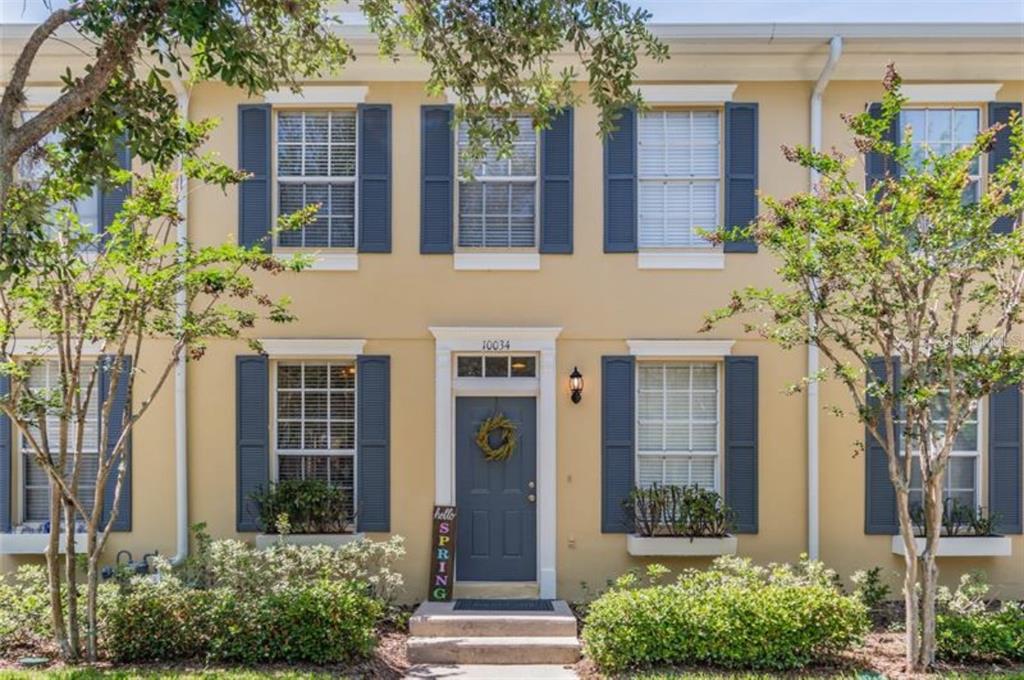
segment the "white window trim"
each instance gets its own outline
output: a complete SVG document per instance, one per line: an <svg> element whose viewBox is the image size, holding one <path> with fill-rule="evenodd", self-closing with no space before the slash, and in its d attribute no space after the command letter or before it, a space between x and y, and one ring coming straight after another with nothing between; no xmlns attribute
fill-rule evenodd
<svg viewBox="0 0 1024 680"><path fill-rule="evenodd" d="M525 253L465 252L456 252L453 256L453 266L455 270L462 271L535 271L540 269L541 259L539 253L529 252Z"/></svg>
<svg viewBox="0 0 1024 680"><path fill-rule="evenodd" d="M902 84L901 92L911 104L926 103L973 103L993 101L997 99L997 94L1002 87L1003 83L929 83L927 84Z"/></svg>
<svg viewBox="0 0 1024 680"><path fill-rule="evenodd" d="M635 90L642 96L646 103L651 105L662 104L715 105L732 101L737 84L733 83L727 84L646 84L637 86Z"/></svg>
<svg viewBox="0 0 1024 680"><path fill-rule="evenodd" d="M305 271L359 271L359 255L355 252L330 252L316 251L311 253L300 248L285 248L277 247L274 252L277 258L284 262L288 262L297 254L312 255L313 262Z"/></svg>
<svg viewBox="0 0 1024 680"><path fill-rule="evenodd" d="M318 359L343 361L353 359L364 353L365 339L320 339L298 338L263 338L259 340L264 352L271 360L292 359Z"/></svg>
<svg viewBox="0 0 1024 680"><path fill-rule="evenodd" d="M357 369L354 384L353 449L286 449L287 453L281 454L278 449L277 431L278 427L277 402L278 395L277 370L279 363L324 363L328 362L345 363L353 361L353 357L317 357L287 357L273 358L270 365L269 398L270 445L269 476L272 482L277 483L279 475L278 471L280 455L295 456L352 457L353 479L351 492L353 511L358 510L358 385L359 377ZM348 525L349 533L355 533L356 524L353 522ZM299 392L305 392L304 387Z"/></svg>
<svg viewBox="0 0 1024 680"><path fill-rule="evenodd" d="M626 341L631 355L643 360L676 359L720 358L731 355L735 340L650 340L632 339Z"/></svg>
<svg viewBox="0 0 1024 680"><path fill-rule="evenodd" d="M663 475L664 473L664 458L690 458L715 457L713 489L716 493L723 493L722 467L724 463L723 448L723 430L724 423L723 402L723 383L724 377L721 362L695 359L678 361L653 358L635 362L634 389L634 480L640 480L640 456L663 458ZM676 363L680 365L713 363L716 371L716 451L641 451L639 442L640 432L639 398L640 394L639 371L643 363L662 365ZM665 413L667 406L667 399L663 399L663 416L662 423L666 422Z"/></svg>
<svg viewBox="0 0 1024 680"><path fill-rule="evenodd" d="M271 154L271 226L276 227L279 217L279 186L281 182L300 184L308 183L349 184L353 185L353 247L303 247L281 246L278 241L281 234L276 234L273 238L272 248L286 257L292 253L303 253L314 252L318 255L310 269L328 271L353 271L358 269L359 226L360 222L359 207L359 151L360 147L358 114L352 106L337 105L319 108L324 111L350 111L356 113L354 173L351 177L290 176L282 178L278 173L278 134L279 112L292 110L288 107L274 106L271 112L272 125ZM299 107L299 111L305 111L305 107Z"/></svg>
<svg viewBox="0 0 1024 680"><path fill-rule="evenodd" d="M702 250L696 252L681 250L638 250L637 257L637 268L651 270L678 270L682 269L713 270L720 270L725 268L725 253L719 246L707 251Z"/></svg>
<svg viewBox="0 0 1024 680"><path fill-rule="evenodd" d="M541 132L535 130L535 167L533 176L475 176L471 183L494 183L498 184L515 183L521 184L534 183L534 224L533 237L534 245L529 247L519 247L459 246L461 215L459 208L461 186L467 182L460 174L460 154L459 131L457 127L454 135L454 152L455 184L453 214L454 233L453 240L455 251L454 268L474 271L532 270L540 268L539 251L540 236ZM491 255L504 256L536 256L536 266L533 266L533 260L528 259L478 258ZM484 216L482 237L486 244L486 216ZM460 259L460 256L471 255L475 257ZM498 248L502 252L495 252L489 248ZM509 207L510 216L512 207L510 200Z"/></svg>
<svg viewBox="0 0 1024 680"><path fill-rule="evenodd" d="M308 85L302 87L301 91L297 93L287 89L275 91L268 91L264 93L264 101L275 106L282 105L351 105L365 102L368 90L368 86L338 86Z"/></svg>
<svg viewBox="0 0 1024 680"><path fill-rule="evenodd" d="M985 129L983 107L975 103L967 106L959 105L942 104L933 106L925 105L913 105L907 106L901 111L900 120L901 126L905 126L904 115L907 111L924 112L927 121L928 111L948 111L954 114L958 111L970 111L978 113L978 131ZM978 174L970 174L969 179L977 184L979 199L984 187L987 163L978 160ZM924 134L915 135L913 139L915 144L920 143L930 148L926 130Z"/></svg>

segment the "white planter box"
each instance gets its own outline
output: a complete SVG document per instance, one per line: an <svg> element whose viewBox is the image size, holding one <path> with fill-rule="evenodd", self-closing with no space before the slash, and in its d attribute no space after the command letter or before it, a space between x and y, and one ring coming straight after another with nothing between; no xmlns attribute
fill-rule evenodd
<svg viewBox="0 0 1024 680"><path fill-rule="evenodd" d="M627 537L627 550L630 555L639 556L716 556L737 554L737 540L735 536L728 536L716 538L696 538L657 536L653 537L642 537L631 533Z"/></svg>
<svg viewBox="0 0 1024 680"><path fill-rule="evenodd" d="M304 546L323 545L330 547L337 548L363 538L365 534L359 533L349 534L289 534L283 538L284 544ZM256 548L265 549L278 544L282 539L281 535L257 533L254 540Z"/></svg>
<svg viewBox="0 0 1024 680"><path fill-rule="evenodd" d="M957 536L955 537L941 537L938 544L937 557L1006 557L1011 556L1012 552L1011 540L1009 536ZM893 535L891 543L891 550L893 554L904 555L904 544L901 535ZM915 538L918 552L925 550L925 538Z"/></svg>
<svg viewBox="0 0 1024 680"><path fill-rule="evenodd" d="M0 554L15 555L41 555L45 553L49 538L49 533L0 533ZM75 533L75 540L76 551L84 551L87 541L87 535L83 533ZM65 551L65 537L62 533L58 549L62 555Z"/></svg>

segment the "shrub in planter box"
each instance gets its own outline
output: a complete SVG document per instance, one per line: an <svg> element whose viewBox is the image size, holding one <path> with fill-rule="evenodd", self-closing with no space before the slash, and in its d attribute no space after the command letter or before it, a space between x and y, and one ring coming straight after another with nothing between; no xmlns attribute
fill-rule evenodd
<svg viewBox="0 0 1024 680"><path fill-rule="evenodd" d="M695 538L715 538L727 536L734 525L735 513L727 507L722 497L716 492L696 486L655 485L634 488L624 504L624 509L638 536L647 537L661 536Z"/></svg>
<svg viewBox="0 0 1024 680"><path fill-rule="evenodd" d="M641 587L616 587L602 595L590 605L582 635L587 655L604 670L614 672L629 668L663 664L709 664L721 667L782 670L802 667L819 657L843 651L859 643L869 628L866 607L855 597L842 594L833 583L834 573L811 561L794 567L783 565L756 567L748 560L726 557L717 559L709 570L685 570L673 584Z"/></svg>
<svg viewBox="0 0 1024 680"><path fill-rule="evenodd" d="M258 508L259 522L264 533L320 534L345 533L350 531L353 523L349 494L320 480L285 480L251 495Z"/></svg>

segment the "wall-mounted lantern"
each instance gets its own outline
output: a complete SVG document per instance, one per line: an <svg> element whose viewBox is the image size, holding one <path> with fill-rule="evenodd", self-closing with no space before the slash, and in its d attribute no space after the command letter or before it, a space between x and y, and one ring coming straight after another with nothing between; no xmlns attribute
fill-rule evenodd
<svg viewBox="0 0 1024 680"><path fill-rule="evenodd" d="M581 401L584 384L583 376L579 371L575 366L569 377L569 383L571 394L571 398L572 402L577 404Z"/></svg>

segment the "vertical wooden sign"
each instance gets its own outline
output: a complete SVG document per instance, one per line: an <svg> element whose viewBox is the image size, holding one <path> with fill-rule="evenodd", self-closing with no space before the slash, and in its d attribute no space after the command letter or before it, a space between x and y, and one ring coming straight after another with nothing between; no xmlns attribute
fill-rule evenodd
<svg viewBox="0 0 1024 680"><path fill-rule="evenodd" d="M455 539L457 512L455 506L435 506L433 511L430 580L428 592L428 600L444 602L451 600L453 596L454 576Z"/></svg>

